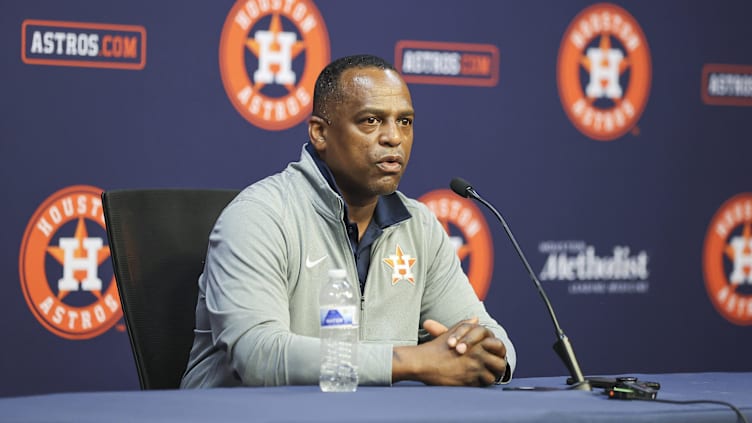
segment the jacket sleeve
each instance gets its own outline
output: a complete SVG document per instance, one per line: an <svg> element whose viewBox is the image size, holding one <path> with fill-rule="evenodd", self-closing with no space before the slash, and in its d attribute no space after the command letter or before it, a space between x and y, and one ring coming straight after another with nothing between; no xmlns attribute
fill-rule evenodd
<svg viewBox="0 0 752 423"><path fill-rule="evenodd" d="M289 238L285 233L284 216L279 215L266 204L241 199L233 203L224 211L211 234L205 267L206 287L206 301L214 346L225 351L229 365L245 385L260 386L299 384L314 384L318 382L320 341L317 337L297 335L291 332L288 290ZM391 346L360 344L359 349L359 374L362 384L391 384Z"/></svg>
<svg viewBox="0 0 752 423"><path fill-rule="evenodd" d="M483 303L479 300L462 268L461 263L454 248L450 242L449 237L433 213L420 204L420 215L423 220L426 232L424 249L429 253L425 258L430 264L427 273L427 282L421 312L421 323L427 319L433 319L449 327L462 320L478 316L480 324L490 329L506 346L508 370L503 379L504 383L510 380L516 366L516 351L505 329L489 315ZM423 338L428 334L423 334Z"/></svg>

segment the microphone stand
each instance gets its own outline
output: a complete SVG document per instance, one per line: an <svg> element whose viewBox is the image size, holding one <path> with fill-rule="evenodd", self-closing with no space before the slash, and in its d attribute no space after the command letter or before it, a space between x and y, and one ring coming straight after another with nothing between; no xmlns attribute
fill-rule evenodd
<svg viewBox="0 0 752 423"><path fill-rule="evenodd" d="M591 391L590 383L585 379L581 370L571 343L569 339L560 326L552 306L540 283L515 238L501 214L489 203L485 200L466 182L462 181L466 186L464 197L471 197L486 206L496 217L500 222L513 245L515 250L523 263L531 279L534 283L539 293L545 304L554 325L557 340L552 347L564 363L574 381L573 385L569 389ZM455 189L455 183L452 181L452 188ZM462 193L455 190L455 192L462 195Z"/></svg>

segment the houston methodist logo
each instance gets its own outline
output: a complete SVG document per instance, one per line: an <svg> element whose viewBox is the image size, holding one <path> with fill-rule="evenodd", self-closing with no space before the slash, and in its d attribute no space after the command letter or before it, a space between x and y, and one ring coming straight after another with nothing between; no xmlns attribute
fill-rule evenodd
<svg viewBox="0 0 752 423"><path fill-rule="evenodd" d="M33 215L23 236L19 260L21 286L27 304L38 321L51 332L63 338L76 340L87 339L97 336L113 327L123 317L114 276L107 280L103 276L113 275L108 260L110 253L109 246L105 245L105 225L100 195L103 190L89 186L79 185L62 189L46 199Z"/></svg>
<svg viewBox="0 0 752 423"><path fill-rule="evenodd" d="M539 243L539 252L548 256L539 275L540 281L554 281L568 283L568 294L605 294L609 295L632 294L648 294L650 287L649 275L650 271L648 266L650 259L647 251L634 249L625 244L615 245L610 251L602 252L597 251L595 246L583 240L547 240Z"/></svg>
<svg viewBox="0 0 752 423"><path fill-rule="evenodd" d="M236 110L253 125L268 130L282 130L295 126L311 113L314 84L318 74L330 60L329 39L323 19L311 0L238 0L230 11L222 30L219 51L220 73L226 93Z"/></svg>
<svg viewBox="0 0 752 423"><path fill-rule="evenodd" d="M426 193L418 199L429 207L437 217L447 231L461 261L467 265L466 272L475 292L479 299L484 299L490 286L493 267L493 244L487 222L478 208L468 199L459 197L451 190L441 189Z"/></svg>
<svg viewBox="0 0 752 423"><path fill-rule="evenodd" d="M557 70L557 80L560 97L564 110L577 129L587 136L596 140L609 141L620 137L634 128L644 109L648 100L651 82L651 60L647 41L637 21L625 10L613 4L601 3L586 8L574 18L564 34L559 51Z"/></svg>
<svg viewBox="0 0 752 423"><path fill-rule="evenodd" d="M22 61L27 64L141 70L146 66L146 30L143 26L39 20L26 19L22 24Z"/></svg>
<svg viewBox="0 0 752 423"><path fill-rule="evenodd" d="M703 257L703 267L706 288L711 301L718 312L729 321L738 325L752 325L752 193L744 193L727 200L716 213L712 219L705 238Z"/></svg>

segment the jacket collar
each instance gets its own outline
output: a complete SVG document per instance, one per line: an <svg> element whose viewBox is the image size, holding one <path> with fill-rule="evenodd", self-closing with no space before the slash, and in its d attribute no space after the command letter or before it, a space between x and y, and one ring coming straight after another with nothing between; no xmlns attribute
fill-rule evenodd
<svg viewBox="0 0 752 423"><path fill-rule="evenodd" d="M307 142L303 147L301 158L301 170L318 193L318 198L312 198L314 205L321 214L337 217L346 222L347 207L336 184L333 175L327 165L320 158L311 144ZM397 192L379 198L374 214L373 222L381 229L388 227L405 220L409 219L411 215ZM338 211L335 216L334 211Z"/></svg>

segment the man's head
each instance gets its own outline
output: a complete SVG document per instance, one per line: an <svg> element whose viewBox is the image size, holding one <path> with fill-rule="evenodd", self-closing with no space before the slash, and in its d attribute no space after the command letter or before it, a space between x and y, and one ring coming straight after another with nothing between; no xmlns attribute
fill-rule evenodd
<svg viewBox="0 0 752 423"><path fill-rule="evenodd" d="M379 196L395 192L409 160L413 138L413 125L414 112L409 91L406 84L391 64L380 58L368 55L347 56L332 62L319 74L314 92L313 115L309 122L309 139L319 155L331 170L346 201L351 205L363 205L374 201Z"/></svg>
<svg viewBox="0 0 752 423"><path fill-rule="evenodd" d="M392 64L379 57L371 55L354 55L340 58L332 62L321 71L318 77L314 88L313 109L313 115L319 116L328 120L330 119L328 115L331 113L328 109L330 105L341 101L345 93L340 84L342 73L348 69L361 68L375 68L383 70L387 69L396 71Z"/></svg>

